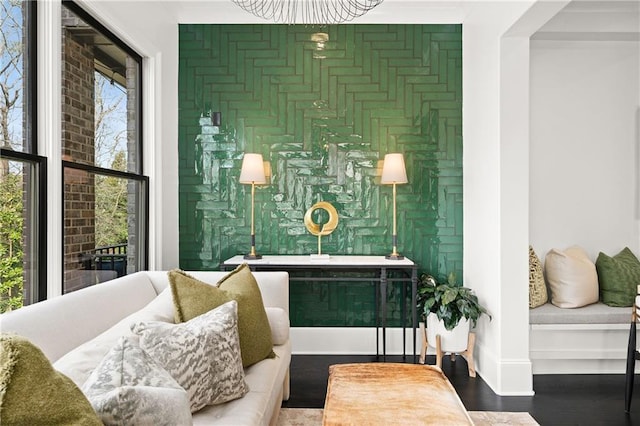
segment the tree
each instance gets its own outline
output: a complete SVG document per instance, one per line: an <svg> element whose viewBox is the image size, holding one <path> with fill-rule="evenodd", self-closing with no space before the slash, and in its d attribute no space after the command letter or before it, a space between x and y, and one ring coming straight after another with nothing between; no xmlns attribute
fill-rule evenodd
<svg viewBox="0 0 640 426"><path fill-rule="evenodd" d="M96 165L120 171L127 171L126 142L126 98L122 88L116 83L111 83L103 75L96 72L95 81L95 140ZM127 212L127 179L97 175L95 181L95 193L96 197L95 212L96 221L95 238L96 247L128 243Z"/></svg>
<svg viewBox="0 0 640 426"><path fill-rule="evenodd" d="M95 128L94 140L95 148L95 164L101 167L111 167L118 153L126 148L126 114L125 107L126 99L121 87L115 83L111 83L101 74L97 72L95 74L94 94L95 102L94 124ZM126 170L126 161L124 167L116 170Z"/></svg>
<svg viewBox="0 0 640 426"><path fill-rule="evenodd" d="M23 303L23 262L24 258L23 245L23 185L21 168L12 168L8 160L3 157L0 161L0 196L2 200L0 204L0 313L21 307ZM19 149L22 144L22 125L23 59L23 39L22 2L18 0L2 0L0 19L0 147L7 149Z"/></svg>
<svg viewBox="0 0 640 426"><path fill-rule="evenodd" d="M24 13L29 2L22 0L0 0L0 148L11 150L29 152L25 143L24 116L25 83L29 65L26 61L24 31L28 22L24 20ZM19 161L11 162L6 158L0 158L0 271L0 312L22 306L24 296L25 220L25 197L31 196L24 184L24 173ZM127 133L126 96L124 88L103 75L96 72L94 92L95 108L94 138L95 148L95 165L122 171L127 170ZM96 175L95 190L96 246L126 243L128 238L127 223L127 179Z"/></svg>
<svg viewBox="0 0 640 426"><path fill-rule="evenodd" d="M96 217L95 242L97 247L118 244L126 244L128 239L127 218L127 183L126 179L109 176L97 175L95 180L96 190L95 213ZM126 159L124 151L118 151L112 163L111 168L117 170L123 170L126 166Z"/></svg>
<svg viewBox="0 0 640 426"><path fill-rule="evenodd" d="M20 0L2 0L1 4L2 12L0 16L0 120L1 127L0 134L2 148L13 149L19 147L22 139L22 108L19 102L22 98L23 86L23 69L22 8ZM0 176L8 173L8 162L3 160L0 169ZM16 120L20 123L15 124Z"/></svg>
<svg viewBox="0 0 640 426"><path fill-rule="evenodd" d="M21 307L23 303L23 246L22 242L23 236L23 205L22 180L20 175L13 173L8 173L0 177L0 194L2 194L2 201L0 205L0 313Z"/></svg>

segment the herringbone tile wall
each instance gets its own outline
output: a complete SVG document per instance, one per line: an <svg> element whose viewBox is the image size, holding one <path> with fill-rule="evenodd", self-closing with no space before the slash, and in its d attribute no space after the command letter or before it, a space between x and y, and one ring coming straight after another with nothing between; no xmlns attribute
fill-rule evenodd
<svg viewBox="0 0 640 426"><path fill-rule="evenodd" d="M250 244L250 186L238 183L243 152L258 152L272 165L271 184L256 189L256 245L260 254L308 254L317 252L317 239L308 233L303 223L303 215L317 200L331 201L341 217L337 230L321 241L324 254L386 254L391 251L392 187L379 185L379 162L387 152L404 153L409 183L398 187L398 251L418 263L421 271L444 277L452 270L462 277L462 27L458 25L343 25L320 28L280 25L180 25L179 118L180 266L185 269L216 269L227 257L248 252ZM292 324L296 326L370 326L375 322L375 302L371 285L311 283L291 285ZM392 324L400 319L401 291L392 286L389 319ZM212 126L211 112L222 112L222 126ZM318 32L327 33L328 41L318 41ZM316 223L325 220L321 209Z"/></svg>

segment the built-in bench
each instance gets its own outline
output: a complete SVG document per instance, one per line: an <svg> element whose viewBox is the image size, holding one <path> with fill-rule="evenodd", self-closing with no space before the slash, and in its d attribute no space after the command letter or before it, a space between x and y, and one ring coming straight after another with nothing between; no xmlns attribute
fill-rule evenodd
<svg viewBox="0 0 640 426"><path fill-rule="evenodd" d="M529 310L530 326L529 336L530 340L530 357L534 374L624 374L625 370L628 339L632 311L632 307L611 307L602 303L597 303L579 308L559 308L549 303Z"/></svg>

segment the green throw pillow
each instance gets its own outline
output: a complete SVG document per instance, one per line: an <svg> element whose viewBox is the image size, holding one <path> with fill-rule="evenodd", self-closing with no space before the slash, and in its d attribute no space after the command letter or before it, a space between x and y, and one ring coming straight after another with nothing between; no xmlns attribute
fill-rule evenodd
<svg viewBox="0 0 640 426"><path fill-rule="evenodd" d="M71 379L55 370L42 351L23 337L14 334L0 333L0 425L90 425L103 426L86 397Z"/></svg>
<svg viewBox="0 0 640 426"><path fill-rule="evenodd" d="M247 367L267 358L275 357L270 326L267 317L259 287L250 269L247 264L242 264L219 281L217 287L200 281L180 270L173 270L169 272L169 279L172 291L175 309L175 323L187 321L211 310L231 300L236 300L238 304L238 328L243 368Z"/></svg>
<svg viewBox="0 0 640 426"><path fill-rule="evenodd" d="M640 262L630 249L625 247L621 252L612 257L600 252L596 262L600 291L600 300L609 306L626 307L632 306L637 292L637 286L640 285Z"/></svg>

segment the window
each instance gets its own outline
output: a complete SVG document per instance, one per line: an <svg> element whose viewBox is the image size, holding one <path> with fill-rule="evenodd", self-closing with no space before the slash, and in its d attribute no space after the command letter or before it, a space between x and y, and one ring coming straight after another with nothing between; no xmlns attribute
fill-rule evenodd
<svg viewBox="0 0 640 426"><path fill-rule="evenodd" d="M141 93L140 89L141 57L133 51L71 1L62 3L62 100L63 238L64 268L63 293L69 292L146 268L148 179L142 173L140 110Z"/></svg>
<svg viewBox="0 0 640 426"><path fill-rule="evenodd" d="M0 44L4 47L0 51L0 150L0 252L0 314L46 298L46 262L46 231L46 163L44 158L37 155L34 126L36 122L35 105L35 14L36 2L1 0Z"/></svg>

